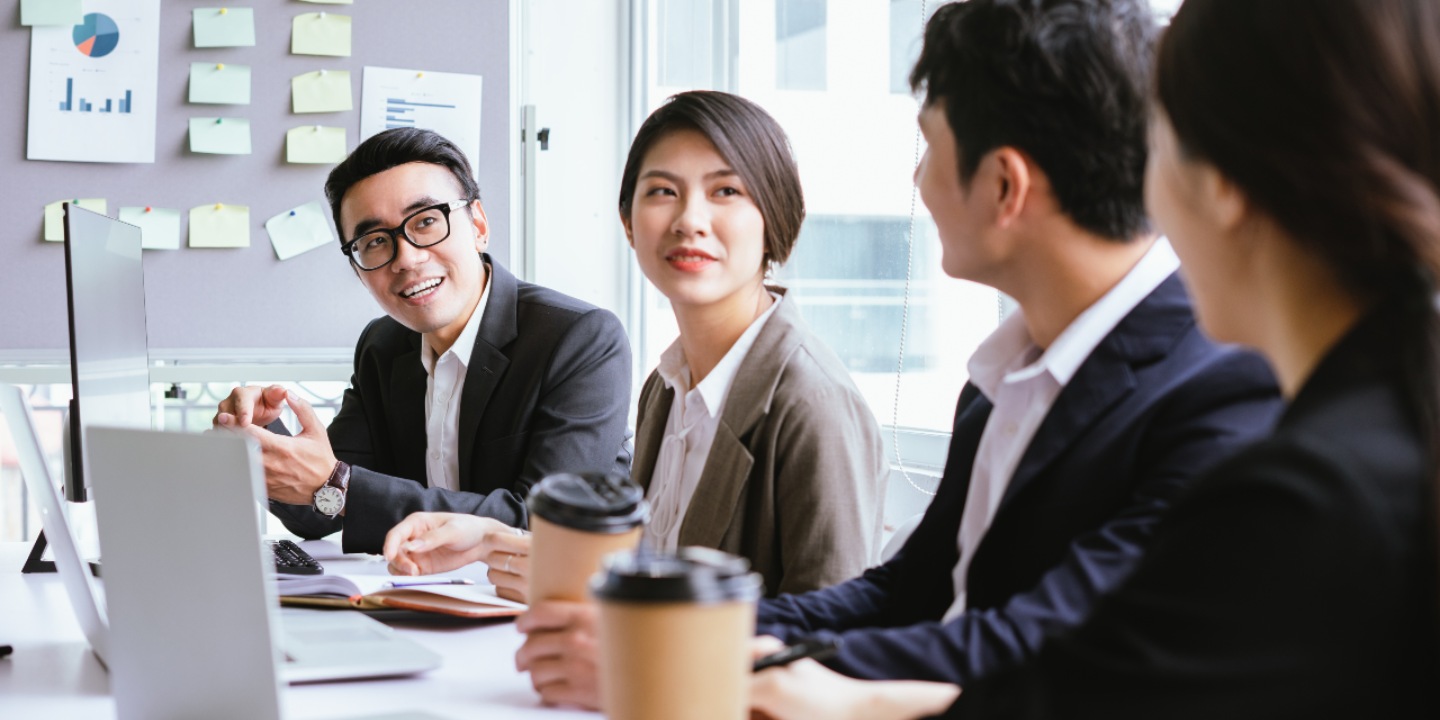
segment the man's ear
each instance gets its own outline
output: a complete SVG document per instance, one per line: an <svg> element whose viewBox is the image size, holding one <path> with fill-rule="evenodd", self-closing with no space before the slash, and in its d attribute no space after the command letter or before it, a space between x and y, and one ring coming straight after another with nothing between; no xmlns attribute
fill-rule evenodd
<svg viewBox="0 0 1440 720"><path fill-rule="evenodd" d="M996 200L996 225L1002 228L1008 227L1023 213L1033 181L1029 160L1024 154L1012 147L1000 147L992 152L989 161L993 163L995 176L992 181L992 186Z"/></svg>
<svg viewBox="0 0 1440 720"><path fill-rule="evenodd" d="M489 242L488 229L488 220L480 200L476 199L471 201L469 208L473 226L476 234L476 249L480 252L486 251Z"/></svg>

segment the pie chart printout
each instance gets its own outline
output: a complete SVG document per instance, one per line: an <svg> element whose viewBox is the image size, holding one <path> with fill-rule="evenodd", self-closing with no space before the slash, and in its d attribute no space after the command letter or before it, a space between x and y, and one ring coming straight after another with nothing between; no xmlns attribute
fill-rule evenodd
<svg viewBox="0 0 1440 720"><path fill-rule="evenodd" d="M105 57L115 50L119 43L120 35L118 27L112 18L107 15L99 13L90 13L85 15L81 24L74 26L72 36L76 48L83 54L93 58Z"/></svg>

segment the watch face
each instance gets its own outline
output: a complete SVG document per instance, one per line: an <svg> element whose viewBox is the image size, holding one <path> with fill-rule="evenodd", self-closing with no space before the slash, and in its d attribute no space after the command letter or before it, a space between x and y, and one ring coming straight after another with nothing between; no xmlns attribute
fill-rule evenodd
<svg viewBox="0 0 1440 720"><path fill-rule="evenodd" d="M314 506L317 511L331 517L336 516L344 507L344 493L337 488L330 486L323 486L314 494Z"/></svg>

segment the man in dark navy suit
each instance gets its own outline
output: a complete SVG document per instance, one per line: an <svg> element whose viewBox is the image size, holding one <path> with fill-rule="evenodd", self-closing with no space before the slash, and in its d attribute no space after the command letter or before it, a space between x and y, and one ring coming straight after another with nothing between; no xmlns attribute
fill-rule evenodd
<svg viewBox="0 0 1440 720"><path fill-rule="evenodd" d="M929 24L911 85L927 94L919 122L929 146L914 179L938 226L946 274L995 287L1020 305L971 357L969 382L960 395L944 477L924 519L896 556L859 577L828 589L761 602L758 631L790 642L811 635L838 636L843 643L828 666L853 677L936 680L961 685L1032 657L1048 638L1085 620L1098 597L1117 586L1135 566L1164 511L1200 471L1267 430L1281 407L1273 378L1258 356L1212 344L1199 332L1170 247L1150 231L1143 204L1147 95L1156 25L1145 0L1034 2L976 0L941 7Z"/></svg>

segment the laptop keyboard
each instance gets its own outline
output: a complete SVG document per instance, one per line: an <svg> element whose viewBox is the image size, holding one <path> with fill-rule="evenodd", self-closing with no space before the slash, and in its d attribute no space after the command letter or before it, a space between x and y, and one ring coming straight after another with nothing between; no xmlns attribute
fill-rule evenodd
<svg viewBox="0 0 1440 720"><path fill-rule="evenodd" d="M307 575L323 574L323 568L314 558L292 541L283 540L267 541L273 552L276 572L282 574Z"/></svg>

